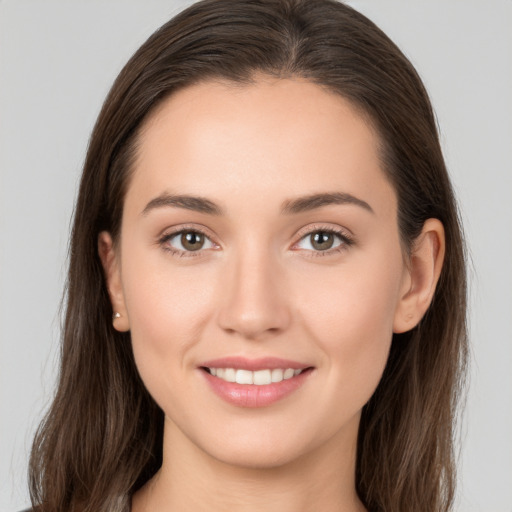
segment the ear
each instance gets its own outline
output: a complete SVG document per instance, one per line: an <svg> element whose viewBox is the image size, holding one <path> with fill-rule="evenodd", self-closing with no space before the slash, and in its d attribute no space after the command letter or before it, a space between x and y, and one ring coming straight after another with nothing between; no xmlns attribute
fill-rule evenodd
<svg viewBox="0 0 512 512"><path fill-rule="evenodd" d="M129 331L130 327L129 320L126 309L122 284L119 258L116 252L110 233L103 231L98 235L98 252L104 271L111 303L114 314L113 321L113 325L115 329L121 332Z"/></svg>
<svg viewBox="0 0 512 512"><path fill-rule="evenodd" d="M437 219L428 219L424 224L422 231L413 244L407 274L401 294L399 303L395 313L393 332L400 333L410 330L418 324L426 312L431 303L442 268L445 252L445 237L443 224Z"/></svg>

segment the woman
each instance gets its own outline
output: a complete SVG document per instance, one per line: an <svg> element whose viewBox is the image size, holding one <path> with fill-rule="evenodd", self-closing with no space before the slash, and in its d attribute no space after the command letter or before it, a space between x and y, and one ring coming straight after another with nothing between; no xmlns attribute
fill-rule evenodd
<svg viewBox="0 0 512 512"><path fill-rule="evenodd" d="M455 474L452 439L455 408L466 359L464 251L456 207L440 149L432 109L420 79L396 46L371 22L347 6L333 1L268 0L255 2L208 0L192 5L156 32L133 56L115 82L94 128L83 173L73 226L60 380L55 400L36 437L31 458L31 487L33 506L42 511L260 510L447 511L453 500Z"/></svg>

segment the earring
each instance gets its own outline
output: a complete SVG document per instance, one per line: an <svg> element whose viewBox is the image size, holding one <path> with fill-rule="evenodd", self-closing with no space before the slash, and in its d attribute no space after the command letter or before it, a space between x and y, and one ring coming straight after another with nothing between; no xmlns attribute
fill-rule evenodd
<svg viewBox="0 0 512 512"><path fill-rule="evenodd" d="M112 316L112 320L115 321L117 319L121 317L121 314L117 312L115 312Z"/></svg>

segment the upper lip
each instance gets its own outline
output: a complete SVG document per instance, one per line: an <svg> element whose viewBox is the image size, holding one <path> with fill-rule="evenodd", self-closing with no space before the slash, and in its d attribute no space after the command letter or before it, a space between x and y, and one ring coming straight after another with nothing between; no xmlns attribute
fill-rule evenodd
<svg viewBox="0 0 512 512"><path fill-rule="evenodd" d="M201 367L216 368L231 368L255 371L267 369L304 369L310 367L311 365L301 363L296 361L273 357L266 357L251 359L238 356L232 356L206 361L199 366Z"/></svg>

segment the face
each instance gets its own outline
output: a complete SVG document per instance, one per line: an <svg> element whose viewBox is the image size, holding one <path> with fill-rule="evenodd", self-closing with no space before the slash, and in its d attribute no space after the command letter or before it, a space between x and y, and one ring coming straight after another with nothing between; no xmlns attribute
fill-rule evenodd
<svg viewBox="0 0 512 512"><path fill-rule="evenodd" d="M166 433L177 432L202 453L231 464L259 467L276 466L316 453L330 445L354 447L361 409L373 393L383 373L401 300L410 285L398 234L396 196L380 165L377 135L348 101L304 80L262 78L252 85L210 82L186 88L167 99L149 119L142 132L137 160L125 200L120 241L115 248L115 270L109 284L115 307L124 313L117 329L130 329L136 363L145 385L166 415Z"/></svg>

